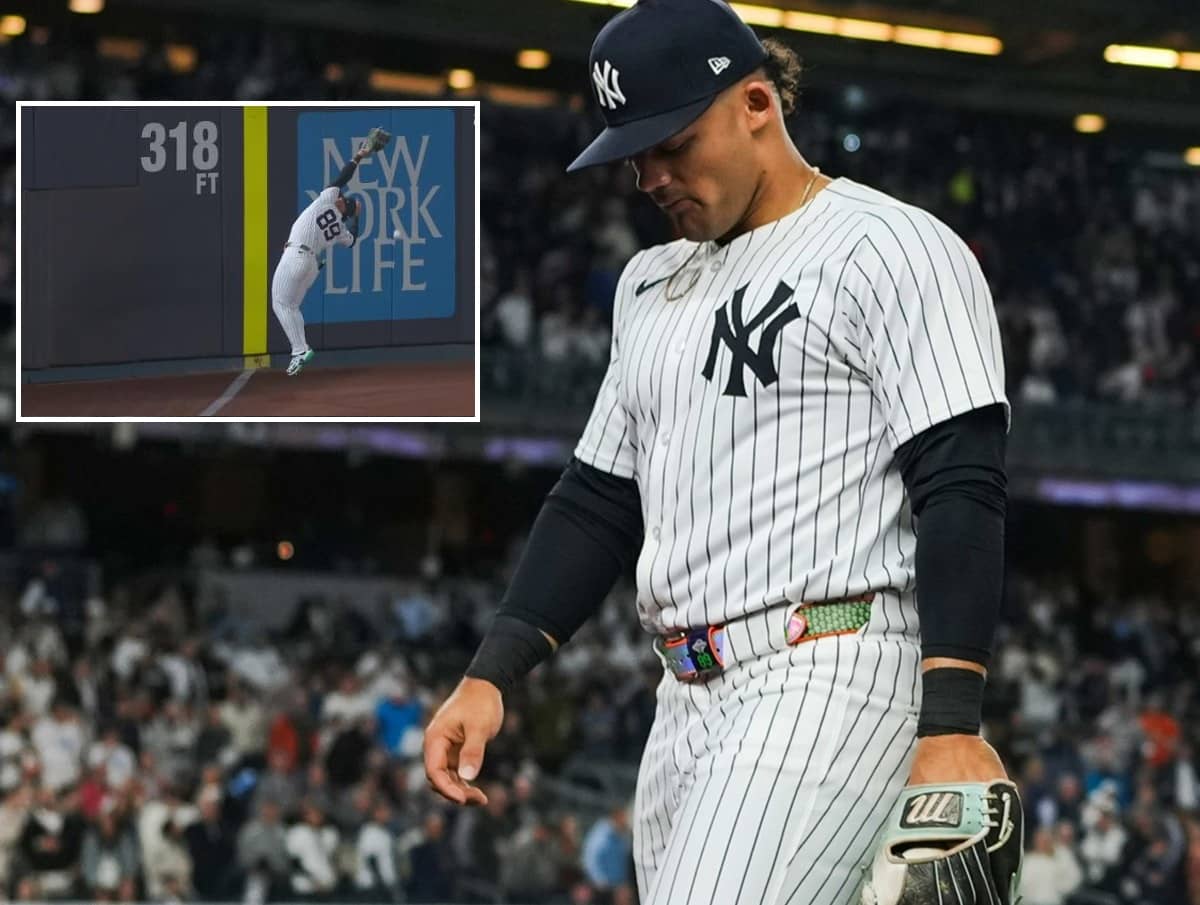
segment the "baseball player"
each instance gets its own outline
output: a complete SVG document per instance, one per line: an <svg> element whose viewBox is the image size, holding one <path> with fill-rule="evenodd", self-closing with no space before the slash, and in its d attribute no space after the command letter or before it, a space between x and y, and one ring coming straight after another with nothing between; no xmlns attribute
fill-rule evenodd
<svg viewBox="0 0 1200 905"><path fill-rule="evenodd" d="M291 345L291 360L286 371L288 376L295 376L315 355L306 341L303 318L300 309L306 294L324 265L324 257L329 247L336 244L352 248L360 232L361 201L343 192L362 159L385 145L391 136L380 128L374 128L333 182L322 191L300 214L292 225L288 240L272 280L272 308Z"/></svg>
<svg viewBox="0 0 1200 905"><path fill-rule="evenodd" d="M607 127L568 169L622 160L682 238L635 254L618 283L609 369L575 454L538 516L508 591L464 678L426 730L425 767L433 788L459 804L486 802L476 785L486 744L501 728L504 693L573 634L599 606L626 565L635 563L638 614L664 664L654 725L644 751L636 790L633 841L640 899L644 905L829 905L847 903L1014 903L1023 841L1020 801L996 753L979 735L984 685L1001 599L1006 481L1003 455L1009 419L998 330L987 283L966 244L930 214L849 179L825 176L794 147L784 124L795 103L800 63L787 48L758 38L722 0L641 0L606 24L591 47L590 76Z"/></svg>

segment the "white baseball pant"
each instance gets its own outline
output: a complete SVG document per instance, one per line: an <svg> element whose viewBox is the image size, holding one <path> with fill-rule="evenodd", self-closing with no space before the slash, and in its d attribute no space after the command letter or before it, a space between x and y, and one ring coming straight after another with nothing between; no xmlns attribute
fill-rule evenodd
<svg viewBox="0 0 1200 905"><path fill-rule="evenodd" d="M293 357L303 354L309 347L306 341L303 317L300 309L306 294L318 275L319 270L315 254L300 248L290 246L285 249L273 276L272 287L272 308L291 345L291 353Z"/></svg>
<svg viewBox="0 0 1200 905"><path fill-rule="evenodd" d="M752 615L727 629L726 673L705 684L683 684L667 673L658 690L657 716L642 758L633 821L634 855L641 901L646 905L847 905L859 879L858 870L905 782L913 756L918 709L920 649L915 633L882 622L879 612L860 632L786 645L783 618L776 612Z"/></svg>

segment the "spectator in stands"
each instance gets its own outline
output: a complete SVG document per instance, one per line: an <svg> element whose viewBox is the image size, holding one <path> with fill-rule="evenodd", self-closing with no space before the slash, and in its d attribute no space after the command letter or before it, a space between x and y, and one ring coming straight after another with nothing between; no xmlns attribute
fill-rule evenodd
<svg viewBox="0 0 1200 905"><path fill-rule="evenodd" d="M342 676L337 688L325 696L322 703L321 716L323 723L334 731L372 716L375 708L374 702L357 674L351 670L347 670Z"/></svg>
<svg viewBox="0 0 1200 905"><path fill-rule="evenodd" d="M198 729L190 707L173 700L166 700L159 709L157 714L142 731L142 751L152 755L163 775L175 785L183 785L193 780L193 758L198 735Z"/></svg>
<svg viewBox="0 0 1200 905"><path fill-rule="evenodd" d="M210 702L205 709L205 720L196 737L194 752L194 759L203 764L218 764L226 768L231 767L236 759L237 754L233 746L233 736L222 716L222 705L218 702Z"/></svg>
<svg viewBox="0 0 1200 905"><path fill-rule="evenodd" d="M485 806L471 809L459 815L456 821L454 842L455 856L459 869L459 890L473 896L494 896L498 888L500 869L500 851L502 843L511 836L515 829L508 790L501 784L493 782L483 786L488 802Z"/></svg>
<svg viewBox="0 0 1200 905"><path fill-rule="evenodd" d="M213 902L231 901L241 894L238 860L237 840L222 819L220 793L210 792L202 793L199 799L199 819L189 824L184 832L184 838L192 865L192 883L198 900Z"/></svg>
<svg viewBox="0 0 1200 905"><path fill-rule="evenodd" d="M392 813L386 801L381 800L376 802L371 811L369 820L358 830L355 845L355 863L354 886L362 900L378 902L395 901L398 893L398 874L396 864L395 840L390 827Z"/></svg>
<svg viewBox="0 0 1200 905"><path fill-rule="evenodd" d="M1082 786L1077 776L1072 773L1066 773L1059 777L1052 807L1047 811L1045 823L1050 824L1065 820L1075 824L1079 824L1081 817L1082 793Z"/></svg>
<svg viewBox="0 0 1200 905"><path fill-rule="evenodd" d="M17 844L18 870L17 898L24 900L54 900L69 899L76 894L84 829L82 819L74 811L68 792L60 793L48 786L42 786L36 793L35 804L27 817Z"/></svg>
<svg viewBox="0 0 1200 905"><path fill-rule="evenodd" d="M15 676L17 692L22 699L23 709L30 717L37 718L49 713L51 706L57 695L57 682L53 674L53 664L48 658L40 656L33 660L29 673L23 673L21 666L14 662L9 663L10 674Z"/></svg>
<svg viewBox="0 0 1200 905"><path fill-rule="evenodd" d="M262 707L255 698L247 693L241 682L235 682L229 689L228 697L222 707L222 717L232 736L233 746L240 758L253 761L264 756L266 747L267 719Z"/></svg>
<svg viewBox="0 0 1200 905"><path fill-rule="evenodd" d="M607 817L597 821L588 832L583 843L583 864L588 879L597 889L610 890L630 882L631 852L632 848L627 809L622 806L612 810Z"/></svg>
<svg viewBox="0 0 1200 905"><path fill-rule="evenodd" d="M1041 828L1034 833L1034 849L1026 854L1023 867L1020 892L1023 900L1029 905L1062 905L1078 885L1082 877L1080 872L1073 874L1063 871L1063 865L1073 857L1068 851L1064 859L1061 845L1057 844L1053 830L1049 828Z"/></svg>
<svg viewBox="0 0 1200 905"><path fill-rule="evenodd" d="M404 865L405 891L409 901L417 905L451 901L454 889L454 879L458 869L450 843L445 834L445 818L439 810L431 810L426 814L421 827L412 830L399 840L398 847Z"/></svg>
<svg viewBox="0 0 1200 905"><path fill-rule="evenodd" d="M360 719L341 728L328 744L325 761L329 782L336 787L343 788L356 784L363 777L373 740L374 719Z"/></svg>
<svg viewBox="0 0 1200 905"><path fill-rule="evenodd" d="M505 853L500 866L499 883L508 901L517 901L534 905L544 905L559 889L557 864L548 854L548 846L552 837L552 830L544 819L538 818L531 823L523 826L504 844Z"/></svg>
<svg viewBox="0 0 1200 905"><path fill-rule="evenodd" d="M1168 779L1171 794L1167 797L1183 812L1200 813L1200 776L1197 771L1197 763L1193 746L1184 740L1180 745L1175 755L1174 762L1169 766Z"/></svg>
<svg viewBox="0 0 1200 905"><path fill-rule="evenodd" d="M1115 802L1107 798L1099 806L1095 825L1088 829L1080 845L1080 853L1088 884L1110 890L1114 885L1121 868L1123 856L1128 835L1123 826L1118 822Z"/></svg>
<svg viewBox="0 0 1200 905"><path fill-rule="evenodd" d="M114 723L104 727L101 738L92 744L87 753L87 765L91 768L99 768L107 787L115 790L122 789L134 778L137 762L132 750L121 741L119 730Z"/></svg>
<svg viewBox="0 0 1200 905"><path fill-rule="evenodd" d="M265 802L269 801L276 804L286 819L296 813L303 794L302 780L291 767L292 757L285 751L276 751L271 754L268 768L260 777L255 791L254 804L257 810Z"/></svg>
<svg viewBox="0 0 1200 905"><path fill-rule="evenodd" d="M377 729L377 739L382 748L390 754L399 755L403 754L402 745L409 741L407 737L409 732L419 728L423 712L421 701L413 694L407 683L397 677L393 677L385 686L384 695L376 707L375 718Z"/></svg>
<svg viewBox="0 0 1200 905"><path fill-rule="evenodd" d="M532 294L531 280L528 268L520 267L516 272L512 287L500 296L491 311L489 327L499 344L516 351L524 351L528 349L533 338L535 326L535 312Z"/></svg>
<svg viewBox="0 0 1200 905"><path fill-rule="evenodd" d="M1060 887L1066 890L1068 896L1081 887L1084 881L1084 870L1077 853L1076 827L1068 821L1062 821L1054 829L1054 854Z"/></svg>
<svg viewBox="0 0 1200 905"><path fill-rule="evenodd" d="M598 760L611 759L615 754L618 729L618 713L603 688L596 687L588 694L586 704L578 719L578 725L582 756Z"/></svg>
<svg viewBox="0 0 1200 905"><path fill-rule="evenodd" d="M246 875L247 886L244 894L246 899L260 902L284 897L291 893L290 874L290 857L287 844L287 834L282 824L279 805L270 800L264 800L257 808L258 817L243 825L237 839L237 857L239 865Z"/></svg>
<svg viewBox="0 0 1200 905"><path fill-rule="evenodd" d="M34 800L33 787L28 784L18 784L3 793L4 797L0 802L0 892L6 892L14 886L13 880L17 872L15 868L20 867L18 845L22 837L29 812Z"/></svg>
<svg viewBox="0 0 1200 905"><path fill-rule="evenodd" d="M81 858L84 894L94 901L134 902L136 898L140 868L140 856L136 837L131 827L117 817L112 809L104 809L84 837Z"/></svg>
<svg viewBox="0 0 1200 905"><path fill-rule="evenodd" d="M143 797L137 828L140 843L146 895L158 902L172 895L189 895L191 887L192 864L184 841L184 830L197 816L197 809L182 799L177 788L167 781L157 793Z"/></svg>
<svg viewBox="0 0 1200 905"><path fill-rule="evenodd" d="M75 786L81 779L82 755L87 742L86 731L75 710L62 695L54 700L51 713L36 721L31 732L31 741L37 753L44 785L56 791Z"/></svg>
<svg viewBox="0 0 1200 905"><path fill-rule="evenodd" d="M287 853L291 861L291 887L293 894L304 899L315 900L332 896L337 890L339 879L334 857L339 843L338 829L326 822L325 815L313 801L304 801L300 808L300 819L288 829L286 837Z"/></svg>

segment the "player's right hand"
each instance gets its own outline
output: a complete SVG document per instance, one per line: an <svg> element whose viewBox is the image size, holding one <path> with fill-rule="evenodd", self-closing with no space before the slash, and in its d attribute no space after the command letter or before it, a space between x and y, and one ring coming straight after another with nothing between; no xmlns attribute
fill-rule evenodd
<svg viewBox="0 0 1200 905"><path fill-rule="evenodd" d="M485 746L501 730L504 714L502 695L494 685L484 680L466 677L434 716L424 733L424 764L427 778L432 788L448 800L465 805L488 803L486 795L470 782L479 775L482 766Z"/></svg>

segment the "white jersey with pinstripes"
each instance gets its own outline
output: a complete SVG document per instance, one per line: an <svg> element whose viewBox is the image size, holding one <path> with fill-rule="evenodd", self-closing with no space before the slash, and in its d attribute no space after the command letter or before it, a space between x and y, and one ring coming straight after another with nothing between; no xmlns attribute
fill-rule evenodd
<svg viewBox="0 0 1200 905"><path fill-rule="evenodd" d="M331 186L324 189L299 215L293 224L288 239L289 243L306 245L315 254L319 255L334 244L349 246L354 245L354 238L342 221L342 216L334 205L341 192L337 186Z"/></svg>
<svg viewBox="0 0 1200 905"><path fill-rule="evenodd" d="M1007 406L1000 339L989 289L972 252L952 230L927 212L845 178L836 179L799 210L719 245L681 240L638 253L627 265L617 287L610 365L575 454L581 461L618 476L637 479L646 535L637 566L638 607L643 626L654 632L724 623L790 602L830 600L886 589L905 592L914 586L915 531L894 452L917 433L963 412L997 403ZM915 638L918 623L908 594L891 617Z"/></svg>

